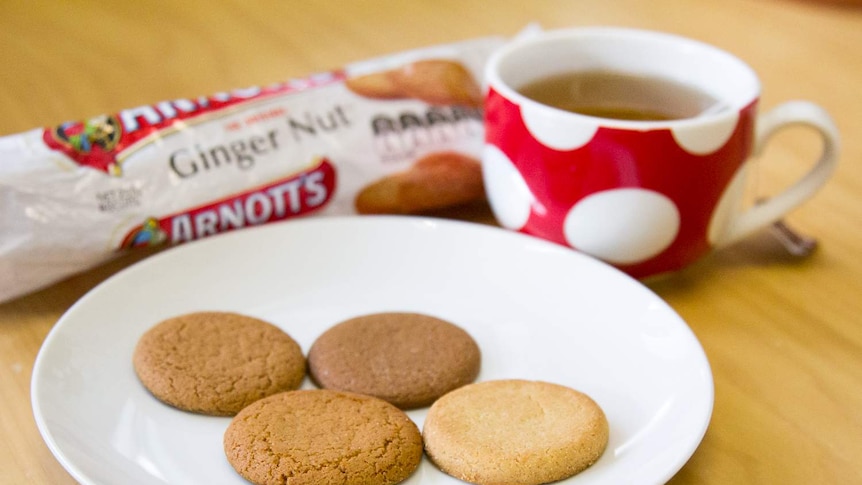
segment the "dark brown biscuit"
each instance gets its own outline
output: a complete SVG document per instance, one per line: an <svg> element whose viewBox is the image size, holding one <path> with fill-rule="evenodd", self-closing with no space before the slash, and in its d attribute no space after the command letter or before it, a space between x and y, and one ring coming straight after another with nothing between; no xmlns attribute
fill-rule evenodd
<svg viewBox="0 0 862 485"><path fill-rule="evenodd" d="M224 434L224 450L230 464L247 480L260 485L349 484L382 485L398 483L411 475L422 459L422 445L420 431L404 412L381 400L368 396L325 390L301 390L282 393L255 402L236 415Z"/></svg>
<svg viewBox="0 0 862 485"><path fill-rule="evenodd" d="M298 388L304 378L306 365L300 346L288 335L276 326L255 318L232 313L214 312L197 312L170 318L153 327L140 338L133 354L134 369L144 386L158 399L180 409L210 415L231 416L252 402L272 394Z"/></svg>
<svg viewBox="0 0 862 485"><path fill-rule="evenodd" d="M324 388L366 394L383 399L403 409L410 409L429 405L440 396L451 390L472 382L478 375L481 357L479 348L473 338L462 329L441 319L416 313L378 313L350 319L332 327L320 336L311 347L308 357L310 375L318 385Z"/></svg>
<svg viewBox="0 0 862 485"><path fill-rule="evenodd" d="M582 471L599 459L607 445L609 432L607 420L601 408L588 396L570 388L552 383L518 380L499 380L482 382L465 386L442 397L432 405L424 422L423 435L427 456L444 472L459 479L482 485L536 485L564 479Z"/></svg>
<svg viewBox="0 0 862 485"><path fill-rule="evenodd" d="M439 209L477 202L486 199L480 163L474 158L455 152L436 152L419 159L407 170L384 177L363 188L357 195L355 201L356 211L361 214L419 214Z"/></svg>

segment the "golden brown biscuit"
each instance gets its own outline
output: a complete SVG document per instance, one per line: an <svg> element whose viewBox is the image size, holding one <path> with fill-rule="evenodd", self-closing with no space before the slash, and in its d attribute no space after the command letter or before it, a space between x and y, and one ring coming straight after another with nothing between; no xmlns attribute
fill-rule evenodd
<svg viewBox="0 0 862 485"><path fill-rule="evenodd" d="M231 416L252 402L275 393L298 388L305 376L306 363L300 347L290 336L274 325L252 317L227 312L199 312L174 317L161 322L146 332L138 342L133 355L133 367L144 386L158 399L177 408L198 413L221 416Z"/></svg>
<svg viewBox="0 0 862 485"><path fill-rule="evenodd" d="M464 105L476 107L482 107L483 101L481 89L467 69L462 64L453 61L437 59L430 59L411 63L393 72L394 82L407 97L418 99L427 103L435 105Z"/></svg>
<svg viewBox="0 0 862 485"><path fill-rule="evenodd" d="M369 98L378 99L400 99L406 97L395 81L392 71L381 71L352 77L345 80L346 87L358 95Z"/></svg>
<svg viewBox="0 0 862 485"><path fill-rule="evenodd" d="M387 401L403 409L410 409L429 405L440 396L451 390L472 382L479 373L481 357L479 347L469 334L455 325L431 316L413 313L377 313L347 320L329 329L316 340L309 351L308 360L310 376L322 388L367 394Z"/></svg>
<svg viewBox="0 0 862 485"><path fill-rule="evenodd" d="M436 401L431 407L424 423L423 432L426 453L434 464L446 473L462 480L481 485L536 485L564 479L578 473L593 464L603 453L608 441L608 424L602 409L588 396L565 386L543 382L519 380L500 380L476 383L455 390Z"/></svg>
<svg viewBox="0 0 862 485"><path fill-rule="evenodd" d="M410 63L396 69L376 72L352 77L345 81L346 88L361 96L374 99L416 99L434 105L463 105L479 108L483 103L481 88L464 65L456 61L441 59L428 59Z"/></svg>
<svg viewBox="0 0 862 485"><path fill-rule="evenodd" d="M237 472L251 482L261 485L277 484L304 485L350 484L379 485L395 484L409 477L419 465L422 455L422 445L420 431L404 412L381 400L368 396L324 390L301 390L281 393L253 403L235 416L224 434L224 449L227 459Z"/></svg>
<svg viewBox="0 0 862 485"><path fill-rule="evenodd" d="M420 214L439 209L472 203L484 200L486 196L483 182L481 165L477 159L455 152L436 152L419 159L407 170L387 176L372 183L360 190L355 199L355 210L361 214Z"/></svg>

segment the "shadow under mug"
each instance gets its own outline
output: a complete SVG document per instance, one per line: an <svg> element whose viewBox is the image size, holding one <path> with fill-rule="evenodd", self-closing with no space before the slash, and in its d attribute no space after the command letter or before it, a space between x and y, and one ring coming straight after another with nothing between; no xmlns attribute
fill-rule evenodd
<svg viewBox="0 0 862 485"><path fill-rule="evenodd" d="M494 216L503 227L538 236L576 249L608 262L638 279L681 269L718 247L731 244L771 224L815 194L832 174L838 158L839 134L828 113L808 101L789 101L762 115L756 114L761 85L754 71L738 58L705 43L664 33L621 28L579 28L541 33L509 44L492 55L486 67L486 136L482 159L484 182ZM562 73L603 71L670 80L695 87L720 102L721 110L709 110L693 117L663 121L636 121L598 118L551 107L527 98L517 90L531 82ZM797 123L814 128L824 140L820 158L796 183L763 204L742 209L747 163L777 130Z"/></svg>

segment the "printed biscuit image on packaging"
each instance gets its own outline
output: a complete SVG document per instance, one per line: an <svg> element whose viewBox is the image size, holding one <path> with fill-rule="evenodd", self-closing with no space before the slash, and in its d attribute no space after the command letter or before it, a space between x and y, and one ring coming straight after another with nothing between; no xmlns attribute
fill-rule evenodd
<svg viewBox="0 0 862 485"><path fill-rule="evenodd" d="M462 64L456 61L441 59L427 59L409 63L394 69L372 73L347 79L346 84L349 89L362 96L379 99L418 99L434 105L459 105L481 107L482 103L481 88L468 69Z"/></svg>
<svg viewBox="0 0 862 485"><path fill-rule="evenodd" d="M480 164L477 159L457 152L442 151L431 153L414 162L408 169L379 179L361 189L355 199L355 210L361 214L418 214L447 207L471 203L485 198ZM387 100L402 99L417 99L432 105L445 106L449 105L478 108L482 105L481 89L467 68L457 61L438 59L423 59L390 69L348 78L345 83L349 90L367 98ZM435 111L429 111L428 121L432 123L439 120L430 117Z"/></svg>
<svg viewBox="0 0 862 485"><path fill-rule="evenodd" d="M382 178L364 187L357 195L355 201L356 211L361 214L419 214L447 207L467 204L484 199L485 194L480 162L476 159L456 152L435 152L416 161L408 169Z"/></svg>
<svg viewBox="0 0 862 485"><path fill-rule="evenodd" d="M29 292L106 261L126 248L184 243L233 230L300 217L372 213L418 213L485 198L477 162L483 142L480 78L484 61L504 40L496 36L400 53L351 64L341 69L266 86L238 89L190 99L177 99L126 109L121 112L0 137L0 302Z"/></svg>

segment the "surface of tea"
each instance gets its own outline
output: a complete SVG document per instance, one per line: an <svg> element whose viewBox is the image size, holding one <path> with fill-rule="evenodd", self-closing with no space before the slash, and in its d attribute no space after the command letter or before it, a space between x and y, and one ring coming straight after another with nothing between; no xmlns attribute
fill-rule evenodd
<svg viewBox="0 0 862 485"><path fill-rule="evenodd" d="M526 84L518 89L521 94L540 103L560 109L589 116L614 119L644 121L657 121L681 119L694 117L715 105L717 101L710 95L691 86L668 79L627 74L608 71L586 71L561 74L542 78Z"/></svg>

